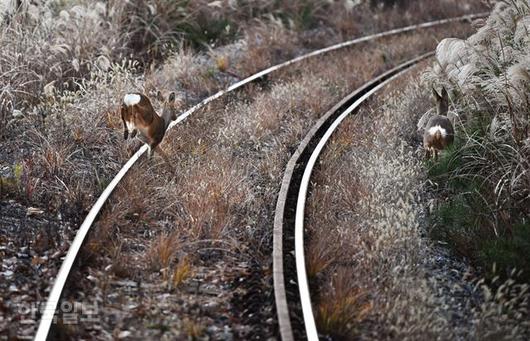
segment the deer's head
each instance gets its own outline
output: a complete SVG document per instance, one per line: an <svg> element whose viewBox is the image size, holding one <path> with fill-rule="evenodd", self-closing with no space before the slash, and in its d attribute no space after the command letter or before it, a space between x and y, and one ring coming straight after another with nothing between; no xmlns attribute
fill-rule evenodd
<svg viewBox="0 0 530 341"><path fill-rule="evenodd" d="M171 92L165 96L161 91L157 91L157 96L158 100L162 102L162 112L161 116L164 120L166 127L170 124L170 122L176 119L177 108L177 104L175 92Z"/></svg>
<svg viewBox="0 0 530 341"><path fill-rule="evenodd" d="M443 86L441 96L433 87L432 92L433 90L433 95L435 99L437 111L437 114L443 116L447 116L449 104L449 100L447 91L446 90Z"/></svg>

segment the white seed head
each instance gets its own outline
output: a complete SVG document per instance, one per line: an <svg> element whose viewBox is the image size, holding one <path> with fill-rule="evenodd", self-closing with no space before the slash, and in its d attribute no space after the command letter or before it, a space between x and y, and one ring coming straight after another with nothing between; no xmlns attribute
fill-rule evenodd
<svg viewBox="0 0 530 341"><path fill-rule="evenodd" d="M468 54L468 53L465 41L460 39L454 38L446 38L439 43L436 50L436 57L438 61L443 68L447 67L449 65L458 65L464 61Z"/></svg>

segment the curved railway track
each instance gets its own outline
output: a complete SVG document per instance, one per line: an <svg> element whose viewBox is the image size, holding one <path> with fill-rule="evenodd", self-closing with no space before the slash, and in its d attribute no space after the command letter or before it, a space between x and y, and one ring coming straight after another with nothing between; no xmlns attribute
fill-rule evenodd
<svg viewBox="0 0 530 341"><path fill-rule="evenodd" d="M309 340L318 340L318 334L311 305L311 300L306 272L304 249L304 222L305 204L312 172L320 154L330 137L343 120L349 115L355 112L371 96L394 79L404 74L420 62L434 55L433 51L408 61L388 71L367 83L343 99L319 119L303 140L289 161L285 171L276 207L274 223L273 246L273 275L275 296L279 327L282 340L289 341L305 337Z"/></svg>
<svg viewBox="0 0 530 341"><path fill-rule="evenodd" d="M36 335L34 340L46 340L64 287L79 252L88 233L101 210L114 190L127 173L147 150L148 146L144 145L127 161L98 198L80 227L64 259L44 308ZM168 129L172 129L176 125L211 102L223 96L241 88L274 72L313 57L325 54L336 50L385 37L460 21L468 21L486 16L487 13L475 14L423 23L400 28L355 39L327 47L298 57L280 64L270 67L232 85L226 89L218 92L195 105L180 115L169 125ZM277 273L283 268L283 263L279 264L275 259L281 259L282 251L274 249L274 279L276 300L279 302L286 297L281 279L277 279ZM292 340L292 334L288 311L279 307L283 305L277 303L278 319L285 322L280 323L280 332L284 340ZM281 228L277 229L277 224L281 224L278 214L275 218L274 240L282 239ZM370 83L379 89L378 84L384 81L380 78L397 69L393 69ZM346 105L345 99L335 107L339 110ZM287 193L283 182L280 196ZM354 93L358 94L364 87ZM277 286L280 290L276 291Z"/></svg>

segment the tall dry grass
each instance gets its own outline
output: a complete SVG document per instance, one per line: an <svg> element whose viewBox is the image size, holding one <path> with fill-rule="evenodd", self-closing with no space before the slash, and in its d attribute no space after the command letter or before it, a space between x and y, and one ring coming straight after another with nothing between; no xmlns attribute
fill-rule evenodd
<svg viewBox="0 0 530 341"><path fill-rule="evenodd" d="M315 47L376 31L411 23L417 19L426 20L474 11L482 8L477 0L465 4L455 1L425 1L411 8L407 2L395 7L374 8L367 4L348 1L329 2L320 0L279 2L229 1L180 1L168 2L156 0L144 1L93 1L79 0L72 2L38 0L24 3L18 10L3 11L0 38L2 46L0 78L2 86L0 101L1 134L8 132L7 123L15 124L11 117L38 113L34 108L47 93L65 89L74 90L78 88L77 82L95 68L107 70L113 62L121 62L124 57L141 61L142 68L165 59L180 44L189 45L205 49L242 38L256 57L263 59L256 67L244 66L242 76L252 71L293 55L292 39L287 41L278 40L269 32L276 32L279 25L284 30L301 33L295 45ZM279 47L268 48L272 42ZM265 59L263 53L273 55ZM383 16L389 20L377 20Z"/></svg>
<svg viewBox="0 0 530 341"><path fill-rule="evenodd" d="M161 160L156 159L151 163L144 163L118 191L112 206L124 209L114 221L111 208L104 214L105 220L114 222L110 226L98 225L91 240L104 254L99 260L86 263L86 271L106 268L112 261L112 256L105 256L119 240L127 241L120 247L126 255L136 255L140 261L131 270L129 279L140 280L152 288L167 287L167 281L183 258L187 259L192 274L169 294L170 300L200 301L204 299L201 290L208 285L217 295L208 299L222 311L231 302L240 302L241 297L248 297L241 312L234 312L229 328L237 337L246 338L255 335L272 335L274 323L269 264L274 204L283 170L292 150L317 118L346 92L394 64L393 60L401 60L420 51L427 51L433 48L432 34L441 35L440 31L434 30L367 45L364 49L338 52L323 60L312 60L277 75L264 85L255 85L211 105L168 135L163 147L169 151L177 172L170 174L161 169ZM175 321L164 319L165 323L176 326L180 319L193 318L197 323L217 326L221 321L211 318L211 313L175 306L171 311L180 318ZM107 330L115 328L116 313L106 305L102 309L102 327ZM154 288L144 291L143 305L152 306L158 293ZM153 322L155 317L141 322L133 312L127 312L124 318L135 320L140 327ZM89 294L84 300L96 299L103 290L87 284ZM153 331L137 327L133 335L149 337ZM356 302L358 292L346 290L351 302ZM206 336L219 337L214 328L204 331ZM108 238L96 238L110 228L114 229ZM82 325L77 333L84 335L90 326ZM359 306L365 306L364 295L359 294ZM201 283L196 291L189 288L194 283ZM203 283L205 277L216 279L211 283ZM255 313L258 300L262 313ZM141 202L143 206L138 207L129 203ZM366 65L360 74L358 65ZM350 311L349 307L343 306L344 311ZM111 279L119 276L111 273Z"/></svg>
<svg viewBox="0 0 530 341"><path fill-rule="evenodd" d="M181 2L67 1L26 1L18 12L9 13L0 26L0 106L0 143L2 166L6 165L15 184L5 191L2 173L2 197L43 209L47 215L58 218L47 230L31 231L24 241L26 246L36 245L49 230L58 231L56 249L40 249L38 256L62 255L89 207L127 158L138 146L138 142L122 143L117 105L125 92L140 91L152 96L158 90L172 90L177 92L185 108L217 90L258 69L284 60L309 48L320 47L334 41L404 23L414 22L472 9L460 7L460 2L431 2L416 15L411 9L406 17L397 9L372 9L362 6L343 10L344 3L308 2L313 8L304 9L305 2L249 2L237 8L225 7L226 17L238 21L236 25L212 27L210 31L220 35L199 37L194 44L192 34L178 28L183 19L202 30L209 23L215 24L220 9L209 2L190 2L197 10L187 12L184 19L178 13ZM197 160L217 157L219 153L209 152L218 136L204 134L214 128L209 122L191 133L184 132L171 140L176 154L189 152L190 158L181 162L181 170L189 166L200 175L188 183L201 186L201 170L210 170L204 177L210 183L195 194L189 185L186 193L178 188L189 178L172 177L160 168L157 159L152 164L144 162L130 176L140 178L142 185L127 183L121 195L129 200L111 202L111 209L101 216L97 230L103 242L88 243L82 264L109 265L108 270L94 272L90 278L102 275L98 283L77 281L82 291L109 294L113 277L138 279L147 274L158 284L161 264L170 264L164 275L174 283L163 287L165 291L179 283L196 283L193 279L208 281L229 274L234 277L249 270L245 266L228 271L221 267L206 276L211 267L196 273L197 264L220 256L235 259L234 255L256 249L266 249L270 236L261 229L263 220L257 219L240 225L237 237L231 234L231 226L239 224L251 205L264 205L270 213L272 200L261 201L255 196L248 197L242 208L235 200L250 187L255 186L270 197L284 161L275 150L273 134L285 131L285 126L274 121L291 116L292 112L302 115L304 109L320 110L327 102L318 103L318 97L327 93L339 94L347 87L355 86L358 82L336 80L336 86L311 78L326 89L312 93L305 90L309 83L293 84L275 90L275 97L301 90L312 98L307 103L293 98L293 111L272 113L257 105L264 117L238 118L244 126L244 130L218 129L219 134L235 137L243 155L249 155L254 143L265 151L263 162L253 168L233 161L228 156L233 144L227 141L220 162L226 164L221 171ZM183 243L170 241L164 245L179 252L167 252L162 262L144 255L145 248L160 249L153 241L160 235L172 236L174 221L183 230L190 226L198 239ZM51 283L59 264L59 259L31 270L40 277L31 284L44 297L46 288L38 283ZM288 145L296 144L306 125L293 119L289 121L290 137L282 142L282 155L288 155ZM400 46L374 49L372 53L386 66L389 58L400 56ZM258 171L267 175L254 182L228 185L228 198L223 192L227 185L242 174L254 180ZM20 319L15 310L9 310L2 325L17 330ZM125 231L130 231L130 241L141 236L148 239L138 247L116 238ZM366 56L356 56L355 63L366 63L371 59ZM367 75L360 76L351 68L351 75L362 78L375 71L367 68ZM149 270L129 265L151 263ZM244 139L244 135L259 134L259 139ZM343 71L338 65L329 70L338 74ZM216 183L218 171L227 180ZM268 215L253 208L253 216ZM282 15L283 6L289 7L288 15ZM148 183L154 184L153 191L145 190ZM222 47L216 46L221 42L234 42ZM21 295L29 304L34 298ZM408 46L410 41L405 38L400 43ZM185 204L174 199L186 197ZM239 241L251 239L250 246ZM298 77L286 73L287 80ZM351 23L360 17L359 26ZM310 64L311 69L318 69L318 64ZM171 193L162 195L162 187ZM140 317L142 309L134 310ZM106 323L118 321L110 318Z"/></svg>
<svg viewBox="0 0 530 341"><path fill-rule="evenodd" d="M392 85L380 99L343 123L325 151L314 179L315 184L308 202L308 227L310 240L307 247L309 261L326 262L326 266L314 275L311 282L314 308L316 312L319 330L335 339L401 339L422 340L426 338L441 339L487 339L493 337L504 339L526 339L529 334L527 285L516 284L513 280L491 284L477 278L472 268L441 249L428 238L429 223L427 218L432 196L426 191L427 177L416 131L416 121L430 106L429 89L421 85L418 69L414 76ZM349 311L342 308L341 303L349 300L352 292L354 299ZM328 237L322 241L322 234Z"/></svg>
<svg viewBox="0 0 530 341"><path fill-rule="evenodd" d="M501 276L508 276L514 268L523 272L522 279L528 282L530 271L530 264L523 250L530 246L530 157L530 118L528 114L530 107L528 92L530 81L528 18L530 18L530 5L525 1L510 0L497 3L490 17L478 28L477 32L465 40L449 39L441 42L437 50L437 63L425 74L424 81L427 86L445 86L451 94L452 112L456 118L457 142L440 164L432 165L431 171L432 179L438 183L441 195L450 199L439 205L436 220L437 226L433 231L434 235L450 242L457 251L490 270L495 263ZM474 212L463 216L461 212Z"/></svg>

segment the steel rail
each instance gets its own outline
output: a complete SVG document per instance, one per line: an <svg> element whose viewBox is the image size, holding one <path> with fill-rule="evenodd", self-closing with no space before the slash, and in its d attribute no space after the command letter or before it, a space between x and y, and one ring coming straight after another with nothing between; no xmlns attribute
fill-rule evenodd
<svg viewBox="0 0 530 341"><path fill-rule="evenodd" d="M34 340L43 341L47 339L62 292L69 274L85 238L103 206L118 184L141 156L146 152L148 146L144 145L128 160L98 198L81 225L62 263L45 306L43 310L39 326ZM168 126L168 130L208 104L224 95L232 92L271 73L306 59L360 43L415 30L433 27L453 22L466 21L484 17L489 13L479 13L418 24L379 33L355 39L341 43L306 54L285 62L265 69L228 87L203 100L180 115ZM287 312L277 306L278 316ZM275 293L276 297L281 294ZM280 265L276 264L276 269Z"/></svg>
<svg viewBox="0 0 530 341"><path fill-rule="evenodd" d="M296 275L296 282L298 287L303 316L306 335L309 340L319 340L312 311L307 279L303 243L303 223L305 200L312 170L322 149L333 132L344 119L369 97L395 78L406 72L413 66L434 54L433 51L406 62L370 81L343 99L321 117L304 138L290 159L285 170L275 212L273 242L274 264L281 264L273 269L275 295L277 300L276 304L283 306L282 315L278 314L281 336L284 341L294 340L294 336L285 286L284 263L283 254L289 254L289 250L284 250L285 246L283 242L284 234L290 228L295 230L294 240ZM294 223L290 221L289 212L293 210L292 206L296 207L293 214ZM281 286L277 284L281 281Z"/></svg>
<svg viewBox="0 0 530 341"><path fill-rule="evenodd" d="M318 341L318 334L313 314L309 289L306 271L304 245L304 223L306 199L312 172L319 156L332 134L345 118L355 110L372 95L396 78L401 76L410 70L411 67L435 54L432 52L427 54L399 66L380 78L383 81L369 90L360 97L335 120L324 134L313 151L306 165L300 185L296 209L295 228L295 248L297 275L301 301L307 338L311 341Z"/></svg>

